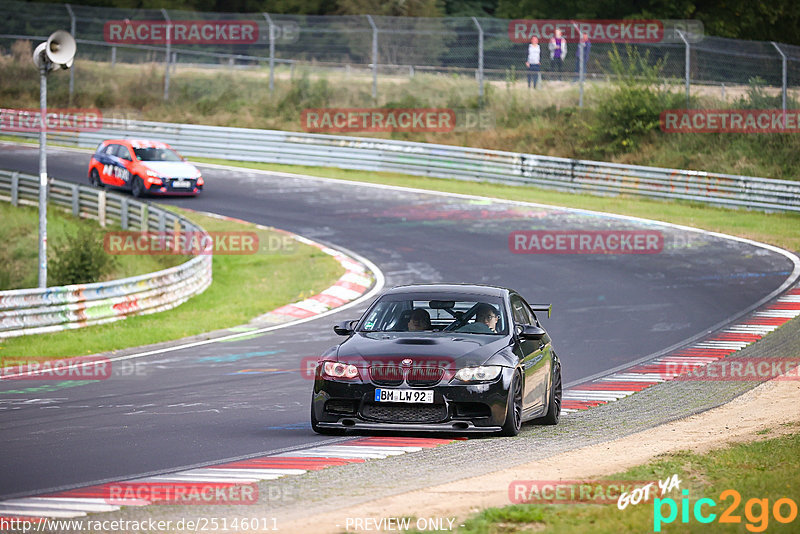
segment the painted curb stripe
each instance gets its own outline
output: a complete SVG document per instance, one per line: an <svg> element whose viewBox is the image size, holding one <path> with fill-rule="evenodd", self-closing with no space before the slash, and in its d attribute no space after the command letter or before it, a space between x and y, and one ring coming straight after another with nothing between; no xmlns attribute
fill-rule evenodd
<svg viewBox="0 0 800 534"><path fill-rule="evenodd" d="M598 378L566 389L563 394L562 409L565 414L573 413L618 400L655 384L674 379L690 370L699 370L711 363L724 358L758 341L787 322L800 315L800 285L772 301L762 306L735 324L729 325L720 331L687 347L644 363L639 363L605 377Z"/></svg>
<svg viewBox="0 0 800 534"><path fill-rule="evenodd" d="M129 493L141 496L136 490L141 488L149 496L149 489L154 486L161 488L179 488L201 492L211 484L214 488L235 487L240 485L298 475L311 471L411 453L457 441L463 439L384 437L366 437L331 445L324 445L267 456L155 476L93 486L41 496L4 501L0 502L0 518L19 520L29 518L33 523L46 518L64 518L81 517L89 513L117 511L122 506L145 506L157 503L173 503L163 499L124 499L127 489Z"/></svg>

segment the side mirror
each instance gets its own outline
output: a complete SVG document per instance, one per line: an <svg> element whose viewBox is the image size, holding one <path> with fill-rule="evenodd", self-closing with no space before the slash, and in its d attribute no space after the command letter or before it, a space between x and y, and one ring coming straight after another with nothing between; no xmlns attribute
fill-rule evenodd
<svg viewBox="0 0 800 534"><path fill-rule="evenodd" d="M338 335L343 336L347 336L351 335L354 331L357 321L355 320L347 320L334 325L334 332Z"/></svg>
<svg viewBox="0 0 800 534"><path fill-rule="evenodd" d="M518 328L519 335L522 339L529 340L541 340L546 334L545 330L537 326L529 325L520 325Z"/></svg>

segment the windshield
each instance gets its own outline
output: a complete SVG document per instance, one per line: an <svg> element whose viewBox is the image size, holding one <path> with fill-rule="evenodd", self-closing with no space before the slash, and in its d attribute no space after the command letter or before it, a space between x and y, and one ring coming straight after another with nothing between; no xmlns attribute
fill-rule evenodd
<svg viewBox="0 0 800 534"><path fill-rule="evenodd" d="M134 148L135 155L139 161L162 161L179 162L183 160L181 158L174 150L162 148Z"/></svg>
<svg viewBox="0 0 800 534"><path fill-rule="evenodd" d="M358 329L365 332L416 332L420 333L453 332L492 335L502 335L506 333L507 323L505 311L500 298L481 295L416 295L387 295L381 298L362 319Z"/></svg>

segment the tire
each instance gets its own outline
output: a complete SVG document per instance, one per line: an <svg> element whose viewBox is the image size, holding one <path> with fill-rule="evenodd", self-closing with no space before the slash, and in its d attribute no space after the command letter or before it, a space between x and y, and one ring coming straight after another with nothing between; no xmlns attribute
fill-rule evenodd
<svg viewBox="0 0 800 534"><path fill-rule="evenodd" d="M100 179L97 169L93 168L90 173L89 181L92 186L100 188L103 188L103 184Z"/></svg>
<svg viewBox="0 0 800 534"><path fill-rule="evenodd" d="M142 181L140 177L134 176L131 183L131 190L133 197L140 198L146 195L146 190Z"/></svg>
<svg viewBox="0 0 800 534"><path fill-rule="evenodd" d="M522 381L518 372L515 372L509 390L506 418L501 431L501 435L506 436L515 436L519 434L522 422Z"/></svg>
<svg viewBox="0 0 800 534"><path fill-rule="evenodd" d="M560 417L562 397L562 390L561 369L559 364L554 374L548 405L548 411L544 417L535 420L536 424L547 425L554 425L558 424Z"/></svg>
<svg viewBox="0 0 800 534"><path fill-rule="evenodd" d="M323 435L345 435L346 430L342 429L328 428L324 427L320 427L314 412L313 402L312 400L311 415L311 423L312 429L315 433Z"/></svg>

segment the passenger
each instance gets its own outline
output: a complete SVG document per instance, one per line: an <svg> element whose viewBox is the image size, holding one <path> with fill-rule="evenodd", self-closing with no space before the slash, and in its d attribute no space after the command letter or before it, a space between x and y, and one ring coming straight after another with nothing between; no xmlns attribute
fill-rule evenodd
<svg viewBox="0 0 800 534"><path fill-rule="evenodd" d="M476 308L475 322L471 323L459 328L457 332L474 333L495 334L499 315L495 307L486 303L480 303Z"/></svg>
<svg viewBox="0 0 800 534"><path fill-rule="evenodd" d="M431 330L431 321L429 313L423 309L414 309L411 315L408 324L408 331L416 331Z"/></svg>

